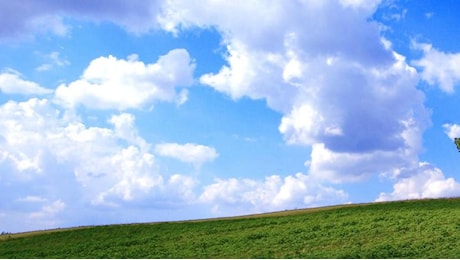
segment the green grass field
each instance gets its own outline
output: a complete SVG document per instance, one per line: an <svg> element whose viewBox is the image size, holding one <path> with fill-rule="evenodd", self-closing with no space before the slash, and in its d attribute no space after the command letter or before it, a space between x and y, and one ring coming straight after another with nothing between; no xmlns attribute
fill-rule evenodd
<svg viewBox="0 0 460 260"><path fill-rule="evenodd" d="M0 237L0 258L460 258L460 198L450 199L420 200L330 207L304 210L288 211L242 217L199 221L100 226L54 231L4 235Z"/></svg>

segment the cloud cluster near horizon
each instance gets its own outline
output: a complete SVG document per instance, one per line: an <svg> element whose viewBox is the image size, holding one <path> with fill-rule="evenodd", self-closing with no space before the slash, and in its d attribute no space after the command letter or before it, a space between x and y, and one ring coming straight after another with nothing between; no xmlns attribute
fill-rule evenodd
<svg viewBox="0 0 460 260"><path fill-rule="evenodd" d="M54 227L67 216L83 207L108 209L119 208L159 208L208 207L217 215L240 214L348 202L347 191L335 186L343 183L360 182L376 176L393 181L393 191L381 193L376 200L387 200L460 195L460 183L454 179L445 177L441 169L419 159L423 144L422 135L431 124L429 112L424 104L425 95L417 86L420 79L439 86L443 91L453 93L460 76L456 66L459 54L446 54L428 45L418 45L424 57L411 63L401 54L393 50L390 42L381 36L379 23L369 20L380 1L332 1L250 2L200 1L200 6L192 1L87 1L77 4L24 0L6 3L0 12L0 20L5 26L0 31L0 38L7 39L44 31L64 36L71 34L72 28L65 23L66 17L97 22L110 21L137 35L156 29L174 33L177 37L189 30L215 28L222 36L226 62L218 71L196 76L194 59L186 49L173 49L159 57L155 63L145 63L135 54L128 57L103 56L93 59L77 79L51 89L29 80L19 72L7 68L0 73L0 90L4 95L20 94L31 98L23 101L10 100L0 106L0 153L1 187L8 201L6 209L0 209L0 220L7 224L7 214L21 217L45 226ZM255 100L264 99L268 107L281 115L278 130L288 144L311 147L311 155L306 159L307 170L303 173L268 174L266 178L219 178L209 181L187 172L170 174L160 172L163 157L173 158L199 169L204 164L220 159L221 152L210 145L189 140L185 143L175 142L149 143L137 130L134 110L152 109L157 102L184 104L188 99L188 92L196 81L236 100L244 97ZM80 107L94 111L104 110L111 113L103 126L92 125L79 118ZM459 133L457 124L444 126L450 138ZM24 16L10 15L23 10ZM17 192L28 189L28 195Z"/></svg>

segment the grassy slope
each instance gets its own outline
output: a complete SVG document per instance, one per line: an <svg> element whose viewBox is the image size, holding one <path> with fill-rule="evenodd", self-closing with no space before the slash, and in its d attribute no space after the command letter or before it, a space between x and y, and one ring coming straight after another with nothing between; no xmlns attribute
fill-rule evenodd
<svg viewBox="0 0 460 260"><path fill-rule="evenodd" d="M460 258L460 199L449 199L407 201L359 205L281 212L247 217L184 222L101 226L96 227L62 230L55 232L20 234L0 237L0 258Z"/></svg>

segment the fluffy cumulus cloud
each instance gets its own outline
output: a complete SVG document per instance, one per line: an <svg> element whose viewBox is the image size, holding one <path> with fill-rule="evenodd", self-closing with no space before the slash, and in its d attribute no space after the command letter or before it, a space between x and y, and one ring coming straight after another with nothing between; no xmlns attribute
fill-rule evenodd
<svg viewBox="0 0 460 260"><path fill-rule="evenodd" d="M247 178L241 179L232 178L228 179L218 179L213 183L205 187L203 192L198 199L202 202L213 205L213 210L215 214L222 215L231 215L253 213L308 207L329 204L337 204L346 202L347 194L342 190L340 190L320 184L307 175L300 173L293 175L289 175L283 178L277 175L266 177L264 181L259 181Z"/></svg>
<svg viewBox="0 0 460 260"><path fill-rule="evenodd" d="M404 57L392 50L389 42L381 37L379 25L369 19L380 1L327 1L253 2L241 1L237 4L211 1L202 4L207 7L205 12L199 7L188 2L168 1L168 8L159 21L165 29L177 33L188 28L214 26L223 34L223 43L227 49L227 64L217 73L204 74L200 79L201 83L208 85L236 99L245 96L255 99L265 99L269 107L284 114L278 129L288 143L312 146L309 173L329 181L357 180L369 175L417 164L423 130L429 125L429 118L423 104L424 94L416 88L418 77L416 70L408 65ZM235 13L240 14L238 20L233 19Z"/></svg>
<svg viewBox="0 0 460 260"><path fill-rule="evenodd" d="M401 178L394 184L392 193L381 193L377 200L378 201L409 199L434 198L445 197L454 197L460 195L460 183L452 178L446 178L440 169L433 166L425 162L421 162L416 172L407 177Z"/></svg>
<svg viewBox="0 0 460 260"><path fill-rule="evenodd" d="M454 140L456 138L460 137L460 125L456 124L444 124L443 126L445 130L446 133L450 139Z"/></svg>
<svg viewBox="0 0 460 260"><path fill-rule="evenodd" d="M90 209L109 208L114 210L140 206L147 208L179 208L189 205L203 206L210 205L217 215L233 215L344 202L348 195L343 191L320 184L307 175L300 173L283 177L276 175L271 176L262 181L248 178L244 179L218 179L197 192L198 178L177 174L169 176L162 175L158 170L158 160L150 151L151 145L140 136L136 129L134 115L127 113L115 114L107 119L108 127L88 126L77 117L45 99L34 98L23 102L10 101L0 106L0 156L0 167L5 174L0 175L3 200L8 202L8 210L2 209L3 214L21 219L22 228L50 228L69 223L62 220L67 216L71 218L72 212L78 212L83 219L92 213ZM219 155L214 148L197 144L162 143L155 146L155 152L163 156L171 156L189 163L203 163L214 159ZM28 193L18 192L27 187ZM101 214L100 210L93 214Z"/></svg>
<svg viewBox="0 0 460 260"><path fill-rule="evenodd" d="M70 83L61 85L56 90L56 101L68 107L73 107L81 105L91 108L100 109L114 109L123 110L131 108L141 108L158 100L182 103L186 101L186 90L182 90L181 94L176 92L176 87L190 86L193 82L193 77L194 65L187 51L183 49L175 49L165 55L160 57L156 63L150 64L146 64L138 60L136 55L129 56L127 60L122 59L118 59L112 56L98 58L92 61L86 69L80 79Z"/></svg>
<svg viewBox="0 0 460 260"><path fill-rule="evenodd" d="M10 101L0 106L0 161L2 200L10 202L1 210L12 209L9 215L20 214L31 221L36 220L54 219L66 212L78 211L77 207L116 207L141 204L147 207L168 207L189 204L193 196L194 180L182 175L164 176L159 173L155 157L150 151L150 144L138 135L134 122L134 116L126 113L114 115L108 119L109 127L87 126L77 117L45 99L33 98L23 102ZM171 198L169 202L163 198Z"/></svg>
<svg viewBox="0 0 460 260"><path fill-rule="evenodd" d="M156 27L155 20L160 8L160 1L151 1L135 0L131 1L117 0L106 0L98 1L84 0L80 2L43 0L44 1L24 0L8 1L2 3L2 7L0 11L0 22L3 26L0 30L0 39L11 38L37 32L51 32L61 36L69 34L70 28L64 21L63 16L71 17L93 21L109 21L120 25L129 31L137 34L147 32Z"/></svg>
<svg viewBox="0 0 460 260"><path fill-rule="evenodd" d="M303 80L309 78L318 71L310 70L338 56L361 59L365 63L371 62L373 57L384 62L389 60L386 50L382 50L376 25L365 23L362 9L345 8L335 1L318 2L314 1L281 3L276 1L264 2L251 2L239 1L238 4L210 1L203 4L208 7L205 12L197 6L189 3L171 2L170 13L164 19L169 23L164 23L165 28L179 29L194 26L214 26L222 32L228 53L227 57L228 65L224 66L218 74L206 74L201 77L201 82L230 95L234 98L246 96L256 99L266 99L271 108L287 113L301 96L308 93ZM347 24L347 28L355 28L347 32L335 31L334 28L344 28L342 24ZM366 42L359 48L355 48L357 42ZM235 13L241 14L236 22L234 18Z"/></svg>
<svg viewBox="0 0 460 260"><path fill-rule="evenodd" d="M52 90L42 87L38 84L34 82L23 79L21 74L14 70L8 69L0 74L0 91L6 94L11 94L34 95L39 95L48 94L52 93Z"/></svg>
<svg viewBox="0 0 460 260"><path fill-rule="evenodd" d="M164 143L156 145L155 150L159 155L164 156L171 157L187 163L190 163L199 166L205 162L209 161L213 161L219 155L216 150L212 147L191 143L182 144L172 143Z"/></svg>
<svg viewBox="0 0 460 260"><path fill-rule="evenodd" d="M453 93L456 85L460 82L460 53L446 53L433 48L431 44L414 43L415 48L423 51L423 57L420 59L413 62L413 64L422 70L421 75L422 79L432 85L437 85L444 91L448 93Z"/></svg>
<svg viewBox="0 0 460 260"><path fill-rule="evenodd" d="M31 170L35 172L41 172L43 167L41 157L43 153L41 149L41 145L43 141L43 134L39 131L44 128L49 124L57 124L59 119L59 111L49 106L49 102L45 99L32 98L26 102L19 102L10 101L0 107L0 138L1 145L0 152L1 156L0 159L10 161L18 171L22 171Z"/></svg>

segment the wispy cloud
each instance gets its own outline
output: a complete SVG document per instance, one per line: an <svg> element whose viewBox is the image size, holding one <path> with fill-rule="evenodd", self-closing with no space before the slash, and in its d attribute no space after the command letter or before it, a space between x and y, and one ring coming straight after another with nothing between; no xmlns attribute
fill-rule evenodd
<svg viewBox="0 0 460 260"><path fill-rule="evenodd" d="M99 21L109 21L118 24L131 32L136 34L145 33L157 27L155 18L160 12L162 1L142 1L136 0L130 1L118 0L110 1L104 0L95 2L86 0L77 3L71 2L60 2L46 0L42 1L19 0L3 2L0 11L0 22L3 26L0 30L0 39L11 39L17 37L21 37L38 33L46 33L50 32L60 36L65 36L70 34L70 26L64 22L63 17L73 17L80 20Z"/></svg>
<svg viewBox="0 0 460 260"><path fill-rule="evenodd" d="M205 162L212 161L219 156L215 148L203 145L191 143L180 144L176 143L164 143L156 145L155 150L159 155L164 156L171 157L187 163L190 163L198 167Z"/></svg>
<svg viewBox="0 0 460 260"><path fill-rule="evenodd" d="M453 93L455 90L455 86L460 83L460 53L448 53L437 50L431 44L421 43L413 43L413 47L423 51L423 57L411 63L422 70L420 74L422 79L429 83L431 85L435 85L440 87L440 89L448 93Z"/></svg>
<svg viewBox="0 0 460 260"><path fill-rule="evenodd" d="M45 88L34 82L23 79L21 74L13 69L8 69L1 73L0 74L0 91L6 94L11 94L34 95L40 95L49 94L53 92L53 90Z"/></svg>
<svg viewBox="0 0 460 260"><path fill-rule="evenodd" d="M37 71L48 71L52 69L57 66L58 67L66 66L70 65L70 62L66 59L62 57L61 56L59 52L55 51L50 53L49 54L44 56L46 63L45 63L41 65L36 68Z"/></svg>

